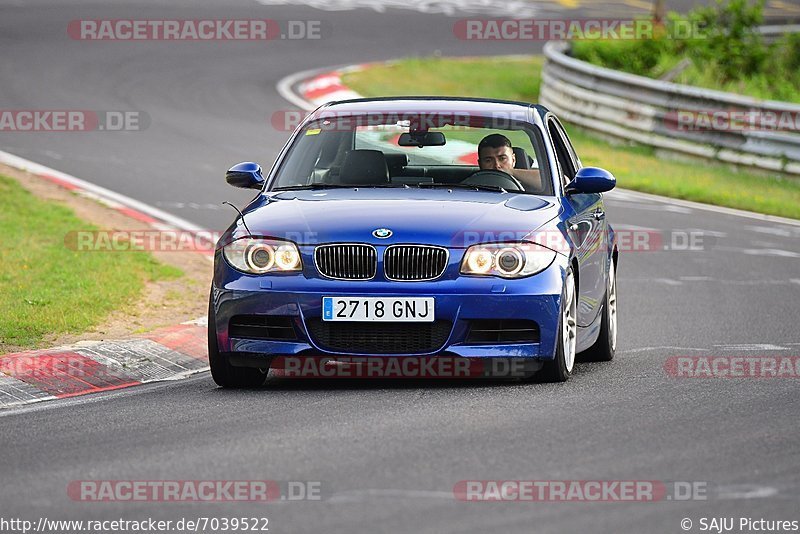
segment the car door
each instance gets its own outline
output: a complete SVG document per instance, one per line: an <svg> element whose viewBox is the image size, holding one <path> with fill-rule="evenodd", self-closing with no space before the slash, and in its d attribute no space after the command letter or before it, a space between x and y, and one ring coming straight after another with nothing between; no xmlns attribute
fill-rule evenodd
<svg viewBox="0 0 800 534"><path fill-rule="evenodd" d="M606 287L607 261L607 224L605 218L602 195L598 193L590 194L574 194L564 197L564 203L567 210L567 230L577 248L576 255L579 267L578 280L579 287L577 307L577 324L583 327L591 325L600 312ZM574 177L581 164L562 126L553 116L548 121L548 128L560 167L562 191Z"/></svg>

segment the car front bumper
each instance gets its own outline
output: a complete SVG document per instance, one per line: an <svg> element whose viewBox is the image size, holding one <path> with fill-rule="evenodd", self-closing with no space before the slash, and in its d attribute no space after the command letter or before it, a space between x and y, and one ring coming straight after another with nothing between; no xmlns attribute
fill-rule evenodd
<svg viewBox="0 0 800 534"><path fill-rule="evenodd" d="M268 363L273 357L338 356L445 356L469 358L519 358L543 360L553 359L555 354L561 294L567 258L559 254L547 269L527 278L512 280L495 277L458 276L457 272L434 281L424 282L392 282L387 280L347 281L325 279L307 270L299 274L246 275L231 268L218 252L215 258L215 270L211 296L212 316L219 351L235 365L246 357L250 360L262 358ZM446 341L434 349L412 353L404 352L392 353L358 352L340 348L333 350L324 346L310 332L309 321L320 321L322 314L322 300L323 296L404 297L433 297L435 301L435 318L450 323ZM519 319L534 321L539 329L538 343L467 343L471 320ZM229 323L234 316L274 316L289 317L296 330L296 340L256 339L229 335Z"/></svg>

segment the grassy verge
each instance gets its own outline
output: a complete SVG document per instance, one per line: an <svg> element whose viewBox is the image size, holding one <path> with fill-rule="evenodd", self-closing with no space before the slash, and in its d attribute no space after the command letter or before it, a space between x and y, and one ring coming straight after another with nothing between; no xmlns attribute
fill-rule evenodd
<svg viewBox="0 0 800 534"><path fill-rule="evenodd" d="M148 252L123 252L112 254L100 252L79 252L65 246L65 235L71 231L98 229L78 218L71 210L55 202L39 200L12 179L0 175L0 289L0 355L11 347L36 347L46 336L81 332L99 323L108 313L134 301L143 292L145 282L182 276L181 270L157 262Z"/></svg>
<svg viewBox="0 0 800 534"><path fill-rule="evenodd" d="M673 197L800 219L800 181L780 176L770 176L733 170L725 165L710 163L688 163L658 158L649 147L613 145L567 125L570 136L584 164L605 167L615 174L621 187ZM345 75L344 83L364 96L398 96L420 94L432 95L500 98L537 102L542 60L539 56L524 60L497 58L473 60L455 59L410 59Z"/></svg>
<svg viewBox="0 0 800 534"><path fill-rule="evenodd" d="M540 74L543 64L543 56L531 56L523 58L504 58L499 62L494 58L449 59L433 58L411 58L403 60L394 65L376 67L345 75L346 84L360 94L367 96L408 96L421 95L478 96L488 98L529 101L539 94Z"/></svg>

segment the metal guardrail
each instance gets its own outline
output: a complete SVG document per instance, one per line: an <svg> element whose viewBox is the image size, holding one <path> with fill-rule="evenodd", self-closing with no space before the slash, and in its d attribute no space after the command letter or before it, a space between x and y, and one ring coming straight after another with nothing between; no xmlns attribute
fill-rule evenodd
<svg viewBox="0 0 800 534"><path fill-rule="evenodd" d="M757 28L758 31L762 36L765 42L773 42L782 36L787 33L800 33L800 24L792 24L790 25L765 25Z"/></svg>
<svg viewBox="0 0 800 534"><path fill-rule="evenodd" d="M633 141L669 151L716 160L741 166L800 175L800 105L777 101L764 100L723 92L657 80L596 66L568 56L569 42L550 41L544 47L545 61L540 92L540 102L568 122L609 136Z"/></svg>

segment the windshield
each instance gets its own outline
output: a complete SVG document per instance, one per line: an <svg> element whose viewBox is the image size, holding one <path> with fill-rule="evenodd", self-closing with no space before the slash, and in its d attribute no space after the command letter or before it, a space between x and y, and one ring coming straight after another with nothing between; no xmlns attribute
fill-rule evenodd
<svg viewBox="0 0 800 534"><path fill-rule="evenodd" d="M323 118L309 124L299 133L282 164L270 190L358 186L363 187L456 187L490 191L553 195L552 184L546 168L541 136L535 126L521 121L499 120L483 117L426 116L424 122L408 115L371 114L355 116ZM488 136L491 142L481 149L482 160L479 164L478 145Z"/></svg>

